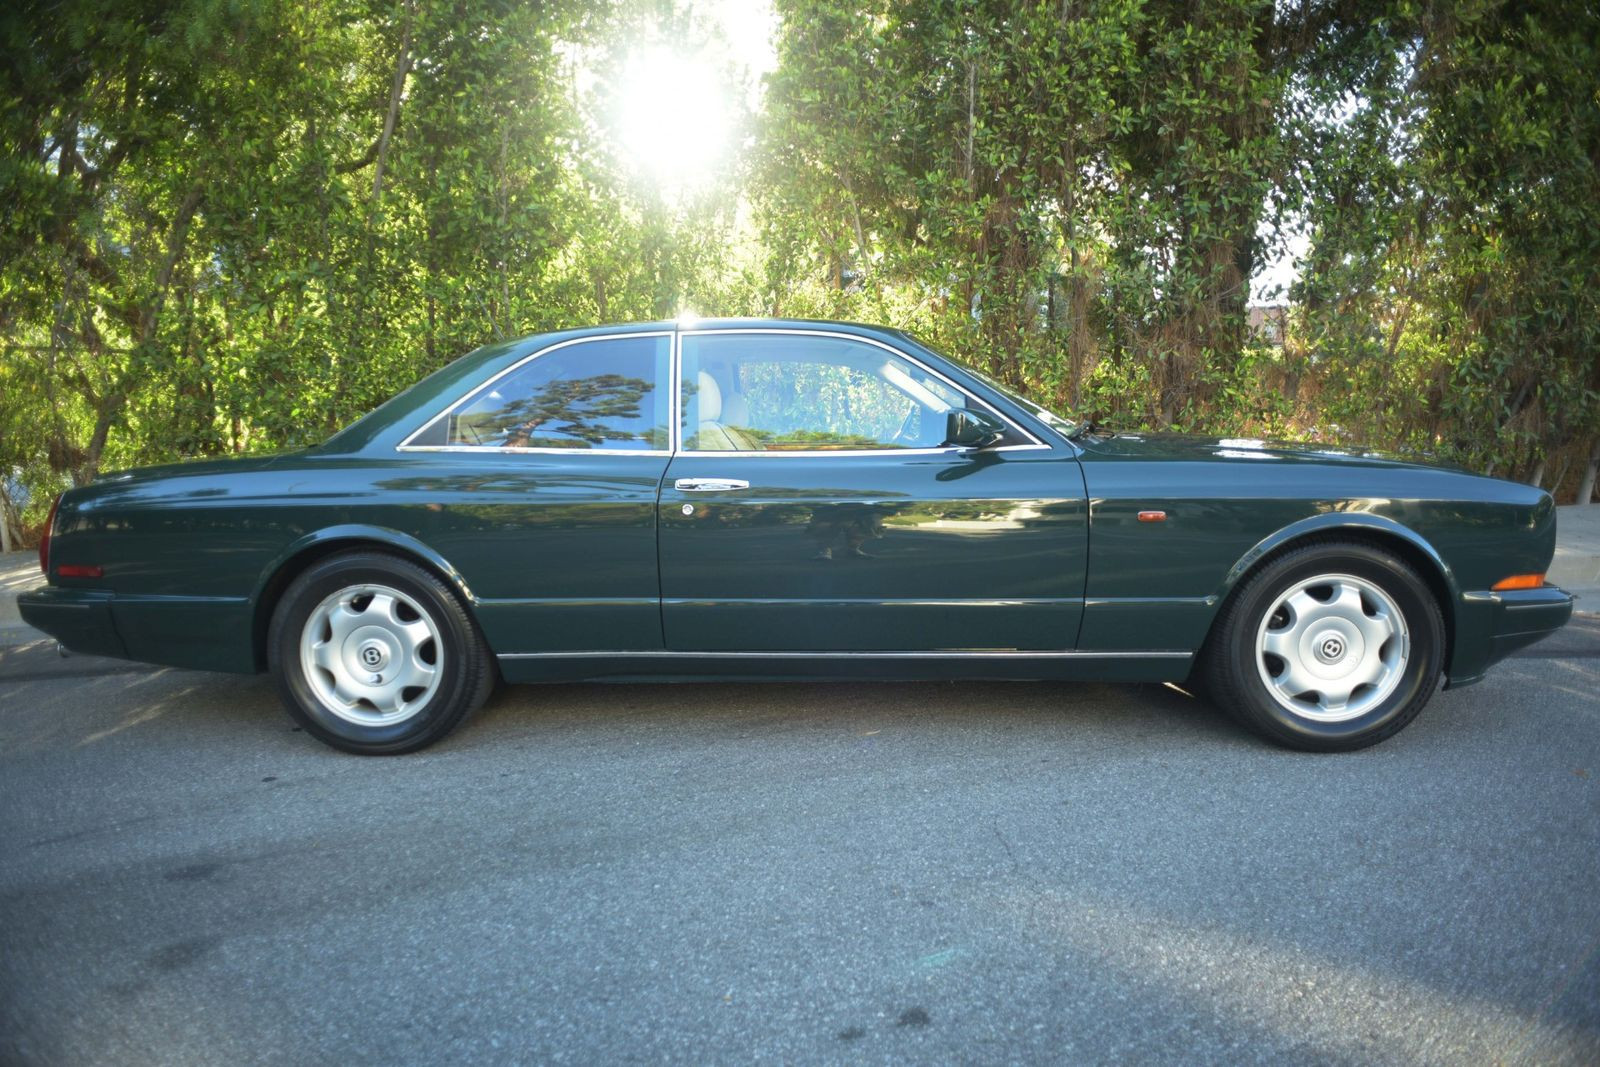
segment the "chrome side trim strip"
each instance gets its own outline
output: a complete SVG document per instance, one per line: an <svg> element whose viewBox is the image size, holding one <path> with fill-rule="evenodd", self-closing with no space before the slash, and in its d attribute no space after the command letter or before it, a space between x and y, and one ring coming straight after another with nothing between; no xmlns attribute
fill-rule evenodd
<svg viewBox="0 0 1600 1067"><path fill-rule="evenodd" d="M881 659L1034 660L1091 659L1191 659L1193 652L1170 650L1134 651L1020 650L884 651L718 651L686 652L658 651L585 651L502 653L496 657L503 660L616 658L623 659Z"/></svg>
<svg viewBox="0 0 1600 1067"><path fill-rule="evenodd" d="M673 454L663 450L546 448L511 446L452 445L434 446L430 445L398 445L396 451L413 452L467 453L484 454L537 454L541 455L635 457L643 456L666 457Z"/></svg>
<svg viewBox="0 0 1600 1067"><path fill-rule="evenodd" d="M877 607L938 607L961 608L1079 606L1081 599L1073 597L979 598L905 598L885 599L881 597L824 597L812 598L772 597L687 597L667 596L660 599L664 606L712 607L717 606L809 607L858 606Z"/></svg>
<svg viewBox="0 0 1600 1067"><path fill-rule="evenodd" d="M724 459L761 458L765 459L867 456L892 457L961 454L977 454L980 450L955 446L942 448L910 449L869 449L734 451L707 450L701 451L682 451L678 455ZM1051 446L1044 444L1023 444L981 449L982 454L1016 451L1050 450ZM619 454L615 449L611 454Z"/></svg>
<svg viewBox="0 0 1600 1067"><path fill-rule="evenodd" d="M1213 606L1221 599L1215 594L1204 596L1165 597L1114 597L1092 596L1086 597L1083 602L1087 606L1115 606L1128 605L1151 606Z"/></svg>

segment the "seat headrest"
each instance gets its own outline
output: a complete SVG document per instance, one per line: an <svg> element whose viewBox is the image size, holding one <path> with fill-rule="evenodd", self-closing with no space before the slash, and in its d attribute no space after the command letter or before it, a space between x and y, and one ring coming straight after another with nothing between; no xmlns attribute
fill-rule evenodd
<svg viewBox="0 0 1600 1067"><path fill-rule="evenodd" d="M733 426L749 426L749 409L747 401L741 393L731 393L723 398L721 419L725 424Z"/></svg>
<svg viewBox="0 0 1600 1067"><path fill-rule="evenodd" d="M716 381L708 372L701 370L698 375L698 421L703 422L718 422L722 415L722 393Z"/></svg>

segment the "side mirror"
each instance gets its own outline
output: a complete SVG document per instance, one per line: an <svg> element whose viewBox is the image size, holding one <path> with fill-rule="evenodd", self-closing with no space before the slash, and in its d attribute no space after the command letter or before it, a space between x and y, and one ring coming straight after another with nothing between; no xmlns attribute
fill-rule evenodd
<svg viewBox="0 0 1600 1067"><path fill-rule="evenodd" d="M985 412L962 408L948 411L945 445L973 448L988 447L1003 438L1006 427L999 419Z"/></svg>

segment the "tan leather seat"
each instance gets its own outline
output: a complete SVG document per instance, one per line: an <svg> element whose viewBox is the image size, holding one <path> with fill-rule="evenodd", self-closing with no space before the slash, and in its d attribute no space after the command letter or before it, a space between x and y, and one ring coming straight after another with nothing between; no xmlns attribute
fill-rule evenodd
<svg viewBox="0 0 1600 1067"><path fill-rule="evenodd" d="M757 451L757 446L736 429L723 424L724 410L722 391L716 381L708 372L702 371L698 373L697 410L697 430L694 440L694 447L699 450L712 451Z"/></svg>
<svg viewBox="0 0 1600 1067"><path fill-rule="evenodd" d="M750 418L748 404L742 393L730 393L723 396L721 420L726 427L733 428L748 427Z"/></svg>

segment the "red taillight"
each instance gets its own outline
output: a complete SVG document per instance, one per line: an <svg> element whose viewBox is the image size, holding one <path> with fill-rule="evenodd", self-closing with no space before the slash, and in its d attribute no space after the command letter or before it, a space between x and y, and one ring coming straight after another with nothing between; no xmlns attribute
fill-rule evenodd
<svg viewBox="0 0 1600 1067"><path fill-rule="evenodd" d="M61 498L59 493L52 504L42 533L39 545L39 558L41 570L48 579L49 573L49 550L51 537Z"/></svg>
<svg viewBox="0 0 1600 1067"><path fill-rule="evenodd" d="M62 564L56 569L57 577L68 578L100 578L104 576L103 566L95 565Z"/></svg>

